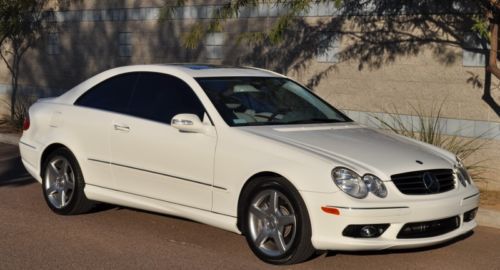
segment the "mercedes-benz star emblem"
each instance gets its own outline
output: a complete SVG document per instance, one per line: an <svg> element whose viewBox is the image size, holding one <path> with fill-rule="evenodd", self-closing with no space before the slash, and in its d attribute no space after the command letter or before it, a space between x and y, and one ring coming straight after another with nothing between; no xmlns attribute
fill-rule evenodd
<svg viewBox="0 0 500 270"><path fill-rule="evenodd" d="M440 184L438 180L433 174L429 172L425 172L423 175L423 183L425 187L429 193L438 193L440 189Z"/></svg>

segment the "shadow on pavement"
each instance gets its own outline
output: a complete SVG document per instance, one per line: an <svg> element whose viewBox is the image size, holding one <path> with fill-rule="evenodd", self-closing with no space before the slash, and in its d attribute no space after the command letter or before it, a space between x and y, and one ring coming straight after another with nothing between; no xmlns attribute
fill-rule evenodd
<svg viewBox="0 0 500 270"><path fill-rule="evenodd" d="M326 253L326 257L336 256L341 254L346 255L361 256L384 255L389 254L412 253L429 251L449 246L466 239L472 236L474 233L473 231L469 231L469 232L445 242L435 245L427 247L416 248L408 249L395 249L391 250L369 251L340 251L338 252L330 251Z"/></svg>
<svg viewBox="0 0 500 270"><path fill-rule="evenodd" d="M151 215L155 215L173 219L182 220L195 223L202 224L204 224L187 218L171 215L170 214L154 212L146 210L141 209L133 208L122 206L113 206L117 209L115 210L124 210Z"/></svg>
<svg viewBox="0 0 500 270"><path fill-rule="evenodd" d="M92 214L101 212L108 211L113 209L118 210L121 208L115 205L100 202L96 202L95 206L88 212L81 214L83 215Z"/></svg>
<svg viewBox="0 0 500 270"><path fill-rule="evenodd" d="M8 186L11 187L17 187L29 185L37 182L26 170L23 165L20 156L18 147L15 145L0 143L0 188ZM108 204L100 203L96 203L96 205L88 214L96 213L113 209L117 208L116 206Z"/></svg>
<svg viewBox="0 0 500 270"><path fill-rule="evenodd" d="M31 184L37 182L29 174L25 169L21 161L18 146L0 143L0 187L9 186L22 186Z"/></svg>

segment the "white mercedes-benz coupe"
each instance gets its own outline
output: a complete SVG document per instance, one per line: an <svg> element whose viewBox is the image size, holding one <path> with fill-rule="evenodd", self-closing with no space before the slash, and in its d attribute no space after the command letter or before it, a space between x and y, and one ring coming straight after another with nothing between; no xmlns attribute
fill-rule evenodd
<svg viewBox="0 0 500 270"><path fill-rule="evenodd" d="M445 150L397 135L390 135L358 124L298 83L282 75L262 69L189 64L145 65L120 67L103 72L85 81L59 97L41 99L30 108L19 145L24 166L42 185L44 199L54 212L65 216L89 211L95 202L103 202L182 217L245 235L250 248L261 259L272 264L292 264L308 259L315 250L372 250L421 247L441 243L468 232L477 225L474 219L478 206L479 192L459 159Z"/></svg>

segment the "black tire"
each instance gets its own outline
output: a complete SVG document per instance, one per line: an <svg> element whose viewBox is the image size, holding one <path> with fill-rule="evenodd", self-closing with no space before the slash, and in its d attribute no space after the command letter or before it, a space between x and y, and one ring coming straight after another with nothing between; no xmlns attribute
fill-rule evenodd
<svg viewBox="0 0 500 270"><path fill-rule="evenodd" d="M240 219L240 226L244 234L251 249L257 257L268 263L280 265L285 264L294 264L302 262L310 258L314 254L315 250L311 243L311 228L310 221L307 209L299 193L286 179L279 177L268 177L264 178L255 179L246 186L242 193L239 215ZM259 202L259 198L264 198L268 192L271 194L277 194L277 201L281 200L281 204L278 208L282 215L284 210L286 214L292 214L296 217L293 225L286 225L291 227L280 229L279 223L275 217L274 221L274 225L271 225L271 215L265 217L266 225L263 225L262 219L256 218L250 211L250 207L255 207ZM282 241L287 248L279 249L275 240L268 236L268 240L263 241L259 241L255 228L260 228L261 232L281 231ZM276 246L277 252L283 254L271 254L273 251L265 246ZM286 238L286 232L292 232L294 236L289 237L288 244ZM263 207L269 207L263 200ZM257 220L260 226L255 226ZM255 242L262 243L258 246Z"/></svg>
<svg viewBox="0 0 500 270"><path fill-rule="evenodd" d="M54 212L61 215L74 215L84 213L90 211L94 205L93 201L88 200L84 193L85 182L79 165L76 159L69 149L65 148L58 148L49 154L43 162L42 169L42 192L45 200L50 209ZM73 175L71 176L62 177L61 173L63 169L69 171L64 175ZM65 183L71 183L72 188L65 189ZM62 202L64 203L58 204L58 196L63 197ZM59 172L57 166L63 166L68 169L59 168ZM61 176L61 177L56 177L53 175ZM54 167L48 167L54 165Z"/></svg>

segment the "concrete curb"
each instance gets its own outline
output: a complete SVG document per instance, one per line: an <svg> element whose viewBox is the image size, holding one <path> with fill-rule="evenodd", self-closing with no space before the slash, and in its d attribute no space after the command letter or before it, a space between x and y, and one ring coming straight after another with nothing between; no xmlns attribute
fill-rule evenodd
<svg viewBox="0 0 500 270"><path fill-rule="evenodd" d="M491 209L487 209L479 208L476 218L477 223L481 226L485 226L492 227L500 229L500 211L496 211ZM20 134L0 134L0 143L4 143L14 145L18 145L20 138Z"/></svg>
<svg viewBox="0 0 500 270"><path fill-rule="evenodd" d="M14 145L18 145L20 138L20 136L22 135L13 133L15 134L10 133L4 134L0 133L0 143L2 143Z"/></svg>

